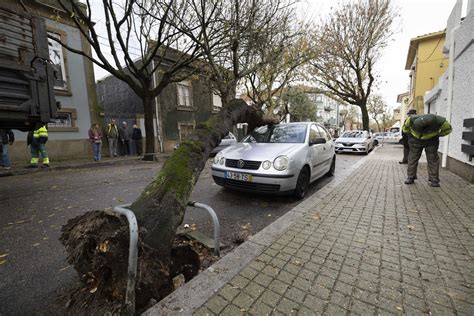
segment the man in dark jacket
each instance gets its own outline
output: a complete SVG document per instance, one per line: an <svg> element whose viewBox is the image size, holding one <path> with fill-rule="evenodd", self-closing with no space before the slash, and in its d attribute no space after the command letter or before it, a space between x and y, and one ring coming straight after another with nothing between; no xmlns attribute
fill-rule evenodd
<svg viewBox="0 0 474 316"><path fill-rule="evenodd" d="M122 147L122 155L125 156L130 155L130 149L129 145L130 137L127 124L124 120L124 122L122 122L122 125L119 130L119 139L121 143Z"/></svg>
<svg viewBox="0 0 474 316"><path fill-rule="evenodd" d="M409 144L410 148L408 160L407 177L405 184L413 184L416 178L418 162L421 156L423 149L425 150L428 166L428 170L430 185L433 187L439 187L439 159L438 155L439 137L448 135L452 130L450 123L443 117L432 114L427 114L423 115L413 115L406 120L403 126L403 131L409 135Z"/></svg>
<svg viewBox="0 0 474 316"><path fill-rule="evenodd" d="M1 153L2 151L1 157L2 155L3 167L5 169L11 169L10 161L9 159L8 152L9 146L13 145L14 141L14 135L11 129L0 129L0 139L1 143L0 144L2 148Z"/></svg>
<svg viewBox="0 0 474 316"><path fill-rule="evenodd" d="M403 156L402 161L399 161L399 164L407 164L408 162L409 150L409 146L408 137L409 135L402 131L402 144L404 148L403 152ZM407 116L409 117L416 114L417 113L415 109L412 109L408 111Z"/></svg>
<svg viewBox="0 0 474 316"><path fill-rule="evenodd" d="M135 155L136 153L139 157L142 153L142 133L140 128L135 124L134 126L133 124L132 139L134 143Z"/></svg>

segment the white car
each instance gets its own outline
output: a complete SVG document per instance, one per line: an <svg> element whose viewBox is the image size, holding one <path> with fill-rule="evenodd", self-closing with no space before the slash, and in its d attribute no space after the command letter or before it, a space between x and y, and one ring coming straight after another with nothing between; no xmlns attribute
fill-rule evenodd
<svg viewBox="0 0 474 316"><path fill-rule="evenodd" d="M216 155L218 152L231 145L237 143L237 139L236 138L230 131L221 141L218 146L214 148L211 152L210 156L212 157Z"/></svg>
<svg viewBox="0 0 474 316"><path fill-rule="evenodd" d="M230 146L219 152L214 159L212 166L212 175L216 184L228 188L244 191L267 193L292 193L298 198L303 198L306 194L310 183L326 174L334 175L336 160L333 143L330 135L324 127L312 122L302 122L263 126L257 128L241 142Z"/></svg>
<svg viewBox="0 0 474 316"><path fill-rule="evenodd" d="M374 139L371 133L367 131L363 130L356 130L352 131L347 131L342 134L335 142L335 153L348 152L352 152L368 154L375 146Z"/></svg>
<svg viewBox="0 0 474 316"><path fill-rule="evenodd" d="M380 143L399 143L401 139L401 136L399 132L395 133L389 132L381 132L379 133L374 134L374 142L376 142L375 146L376 145Z"/></svg>

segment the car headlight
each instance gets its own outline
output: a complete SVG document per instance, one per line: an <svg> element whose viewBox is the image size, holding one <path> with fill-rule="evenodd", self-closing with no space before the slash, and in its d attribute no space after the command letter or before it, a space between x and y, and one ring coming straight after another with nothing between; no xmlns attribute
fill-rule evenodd
<svg viewBox="0 0 474 316"><path fill-rule="evenodd" d="M221 165L224 165L225 163L225 158L223 157L221 157L219 161L220 166Z"/></svg>
<svg viewBox="0 0 474 316"><path fill-rule="evenodd" d="M262 167L263 169L268 170L271 166L271 162L267 160L262 163Z"/></svg>
<svg viewBox="0 0 474 316"><path fill-rule="evenodd" d="M289 160L287 156L280 156L276 158L273 163L274 168L279 171L282 171L288 168Z"/></svg>
<svg viewBox="0 0 474 316"><path fill-rule="evenodd" d="M222 156L219 152L214 158L213 163L215 164L219 164L219 161Z"/></svg>

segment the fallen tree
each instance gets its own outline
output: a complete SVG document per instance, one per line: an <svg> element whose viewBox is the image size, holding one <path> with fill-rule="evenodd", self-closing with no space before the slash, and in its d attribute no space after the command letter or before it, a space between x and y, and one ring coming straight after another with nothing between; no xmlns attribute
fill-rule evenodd
<svg viewBox="0 0 474 316"><path fill-rule="evenodd" d="M276 123L275 119L266 117L263 112L247 104L242 100L234 99L218 115L197 126L190 140L181 143L179 147L165 163L155 179L148 185L140 196L130 207L136 215L139 227L139 261L137 277L137 309L144 307L151 298L158 300L173 291L172 284L172 249L177 227L181 224L189 197L211 151L237 122L248 122L250 129L265 124ZM68 253L68 261L78 271L86 285L82 290L73 293L77 297L69 307L69 312L117 312L121 310L127 278L127 253L129 238L126 222L107 212L93 211L72 219L63 227L61 240Z"/></svg>

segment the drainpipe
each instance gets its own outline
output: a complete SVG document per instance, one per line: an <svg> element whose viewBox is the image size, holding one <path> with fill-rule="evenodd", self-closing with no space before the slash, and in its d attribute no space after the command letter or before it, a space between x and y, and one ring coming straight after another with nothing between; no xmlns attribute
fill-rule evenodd
<svg viewBox="0 0 474 316"><path fill-rule="evenodd" d="M162 153L164 152L163 148L163 144L161 134L161 122L159 114L158 102L158 98L159 97L155 96L155 113L156 117L157 135L160 147L160 153ZM157 86L156 82L156 78L155 73L152 74L153 78L153 84L155 88ZM154 59L152 59L151 65L153 70L155 68Z"/></svg>
<svg viewBox="0 0 474 316"><path fill-rule="evenodd" d="M448 86L447 105L447 109L446 118L450 123L451 119L452 106L453 94L453 87L454 65L455 39L454 36L455 32L459 29L460 25L458 25L451 30L450 43L449 55L448 76ZM445 139L443 144L442 161L442 167L446 169L447 163L447 159L448 151L449 147L450 135L448 134Z"/></svg>

